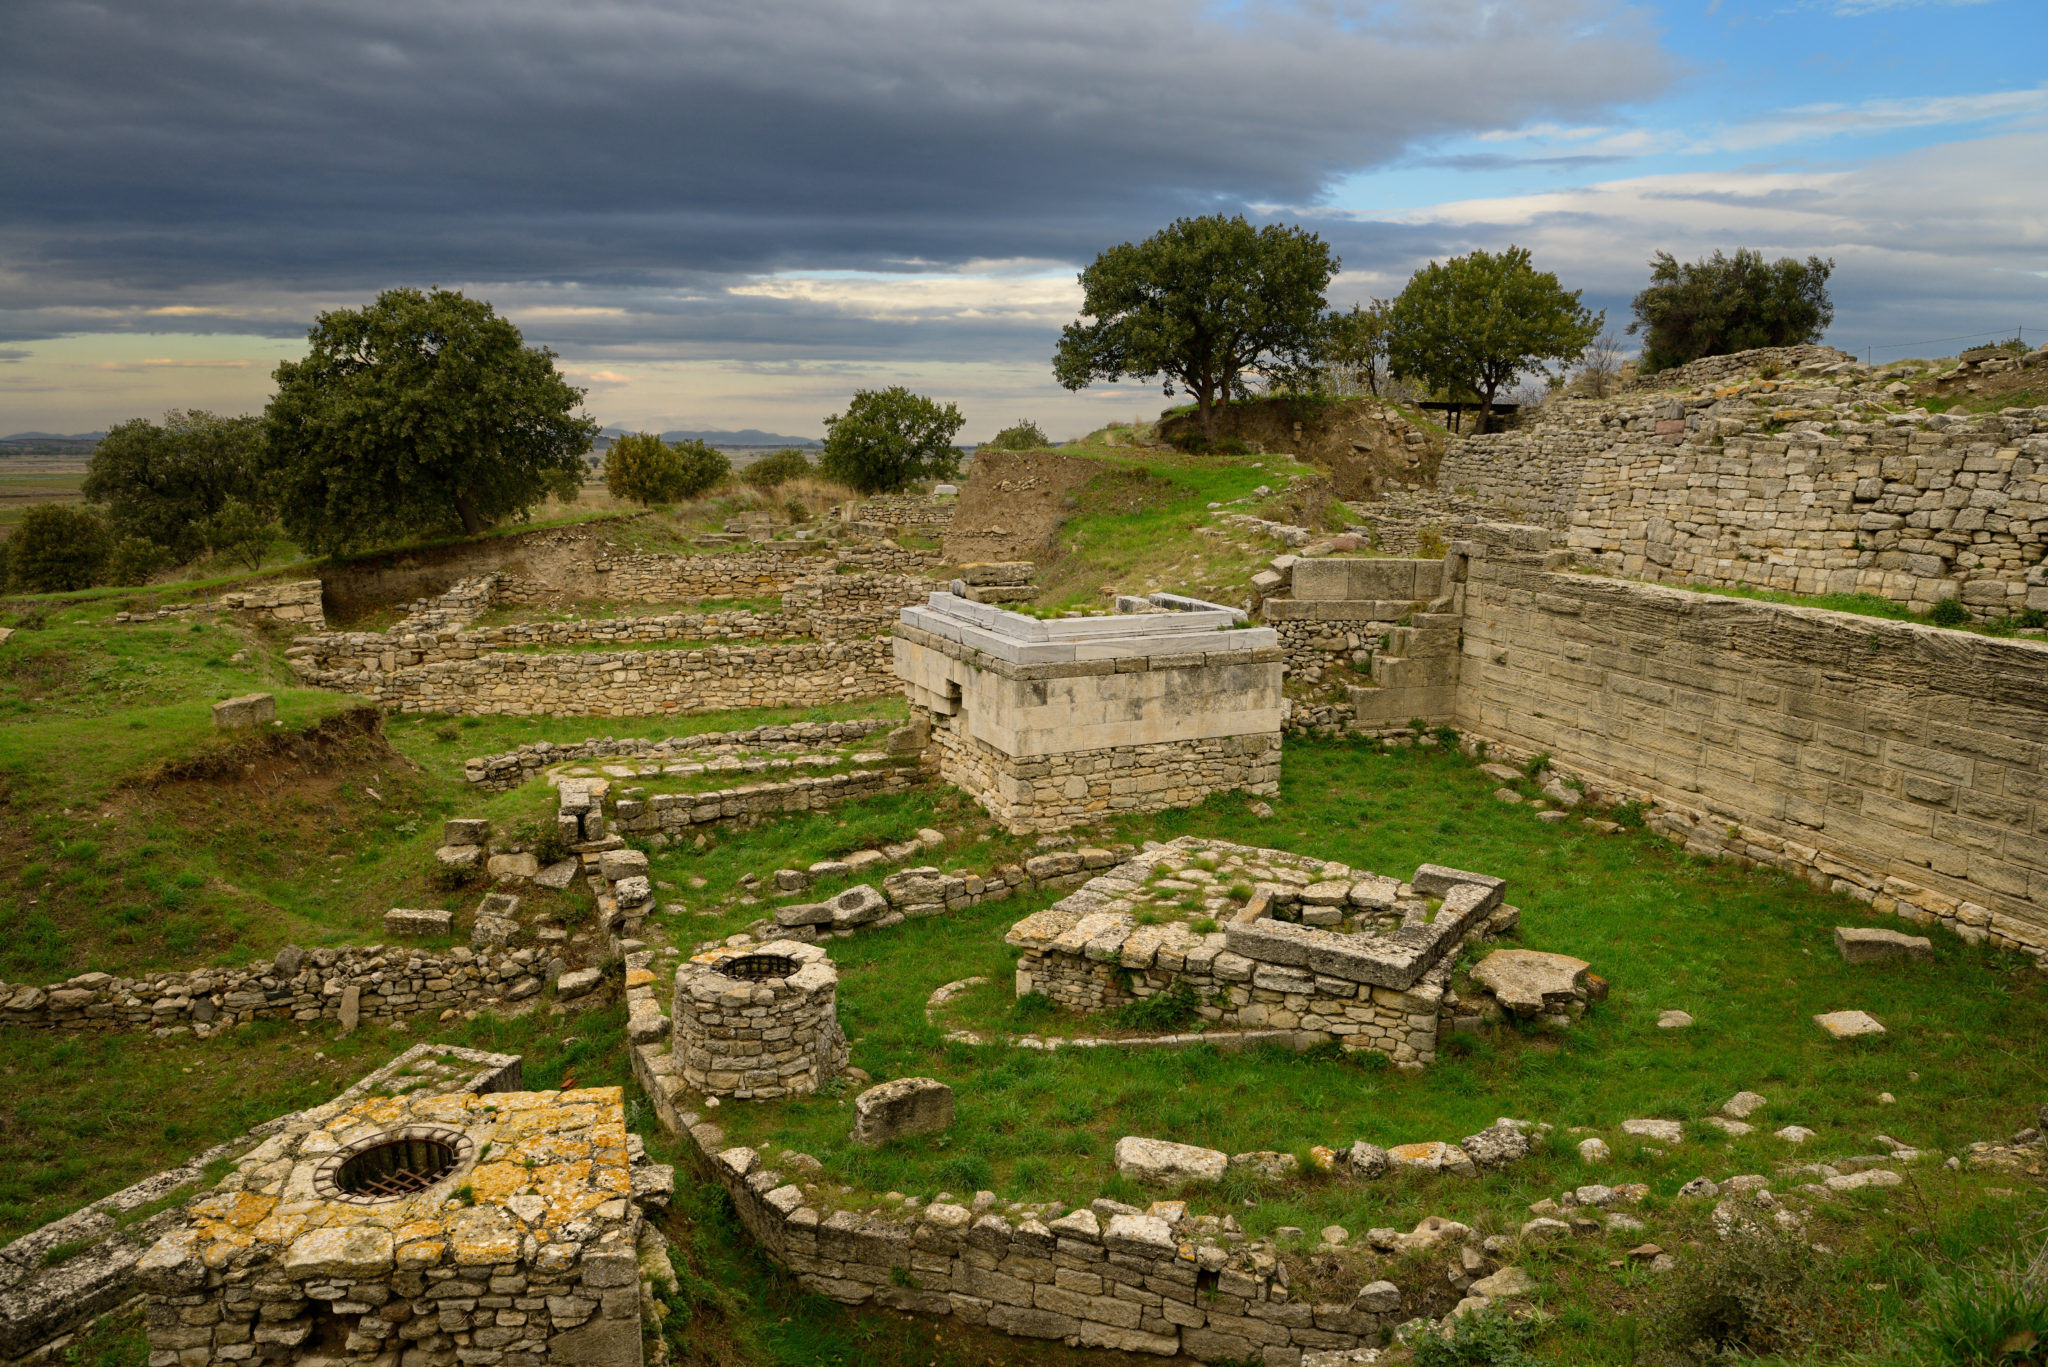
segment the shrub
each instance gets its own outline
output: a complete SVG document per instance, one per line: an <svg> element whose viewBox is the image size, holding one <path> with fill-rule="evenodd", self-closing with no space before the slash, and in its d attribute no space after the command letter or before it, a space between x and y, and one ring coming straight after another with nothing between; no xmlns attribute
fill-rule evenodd
<svg viewBox="0 0 2048 1367"><path fill-rule="evenodd" d="M1117 1009L1112 1018L1119 1027L1160 1032L1179 1030L1199 1019L1199 1000L1185 979L1177 979L1167 990L1126 1004Z"/></svg>
<svg viewBox="0 0 2048 1367"><path fill-rule="evenodd" d="M81 490L89 502L106 505L105 515L114 537L144 539L163 547L171 559L182 562L194 558L204 546L203 526L231 497L259 503L264 488L259 472L264 449L263 423L257 416L225 417L200 410L168 412L160 425L140 418L114 426L93 450Z"/></svg>
<svg viewBox="0 0 2048 1367"><path fill-rule="evenodd" d="M644 506L695 497L710 489L731 472L728 459L700 439L671 444L654 434L641 432L615 439L604 461L606 488L614 497L639 502Z"/></svg>
<svg viewBox="0 0 2048 1367"><path fill-rule="evenodd" d="M32 507L26 512L10 540L11 575L15 583L30 591L47 592L83 589L99 581L108 553L108 537L99 516L83 508L51 503Z"/></svg>
<svg viewBox="0 0 2048 1367"><path fill-rule="evenodd" d="M2022 628L2035 629L2048 628L2048 610L2029 608L2021 611L2018 616L2017 625ZM4 579L4 569L0 569L0 579Z"/></svg>
<svg viewBox="0 0 2048 1367"><path fill-rule="evenodd" d="M1658 1336L1685 1362L1710 1362L1733 1356L1792 1355L1812 1338L1826 1307L1812 1273L1813 1256L1799 1240L1777 1233L1759 1231L1732 1235L1705 1247L1684 1275L1672 1278L1657 1321Z"/></svg>
<svg viewBox="0 0 2048 1367"><path fill-rule="evenodd" d="M1003 429L983 444L985 448L999 450L1031 450L1047 448L1055 444L1034 421L1026 419L1017 422Z"/></svg>
<svg viewBox="0 0 2048 1367"><path fill-rule="evenodd" d="M127 586L143 585L171 562L171 554L166 548L143 537L127 536L114 543L107 560L106 577L113 584Z"/></svg>
<svg viewBox="0 0 2048 1367"><path fill-rule="evenodd" d="M1449 1336L1428 1332L1418 1335L1412 1343L1414 1367L1539 1367L1539 1360L1526 1353L1522 1346L1531 1331L1501 1311L1489 1310L1481 1313L1457 1316L1453 1320Z"/></svg>
<svg viewBox="0 0 2048 1367"><path fill-rule="evenodd" d="M524 844L543 868L556 863L569 856L569 850L558 824L551 820L519 822L513 833L515 842Z"/></svg>
<svg viewBox="0 0 2048 1367"><path fill-rule="evenodd" d="M1547 752L1539 752L1532 756L1524 768L1524 774L1532 781L1536 780L1549 765L1551 757Z"/></svg>
<svg viewBox="0 0 2048 1367"><path fill-rule="evenodd" d="M1937 602L1928 614L1928 620L1934 625L1946 627L1959 627L1971 621L1967 610L1956 598L1946 598Z"/></svg>
<svg viewBox="0 0 2048 1367"><path fill-rule="evenodd" d="M825 476L862 494L899 491L922 479L947 479L958 473L959 454L950 444L965 420L953 403L940 404L897 385L881 391L856 390L844 414L829 416L825 421L827 434L819 468Z"/></svg>
<svg viewBox="0 0 2048 1367"><path fill-rule="evenodd" d="M807 477L816 472L803 451L793 448L785 448L753 462L740 471L740 478L752 487L763 489L772 489L792 480Z"/></svg>

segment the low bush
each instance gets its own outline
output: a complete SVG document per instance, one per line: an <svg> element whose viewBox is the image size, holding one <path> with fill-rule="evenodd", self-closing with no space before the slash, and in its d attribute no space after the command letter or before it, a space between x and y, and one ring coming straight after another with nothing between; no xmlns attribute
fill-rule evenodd
<svg viewBox="0 0 2048 1367"><path fill-rule="evenodd" d="M1500 1311L1492 1310L1454 1317L1450 1334L1422 1333L1412 1342L1414 1367L1540 1367L1540 1361L1525 1351L1523 1345L1531 1334L1529 1329Z"/></svg>
<svg viewBox="0 0 2048 1367"><path fill-rule="evenodd" d="M1190 985L1183 979L1178 979L1165 991L1125 1004L1113 1013L1114 1023L1123 1028L1161 1032L1180 1030L1200 1019L1198 998Z"/></svg>
<svg viewBox="0 0 2048 1367"><path fill-rule="evenodd" d="M1054 443L1035 422L1025 419L1003 429L983 444L987 449L1002 450L1035 450L1051 447Z"/></svg>
<svg viewBox="0 0 2048 1367"><path fill-rule="evenodd" d="M785 448L753 462L740 471L739 478L745 483L755 488L769 490L796 479L808 477L815 474L815 470L803 451L795 448Z"/></svg>
<svg viewBox="0 0 2048 1367"><path fill-rule="evenodd" d="M1657 1334L1679 1364L1704 1364L1735 1356L1792 1355L1815 1338L1825 1312L1824 1298L1813 1274L1813 1255L1801 1241L1783 1234L1759 1230L1734 1234L1705 1246L1680 1276L1672 1277L1668 1293L1662 1300Z"/></svg>
<svg viewBox="0 0 2048 1367"><path fill-rule="evenodd" d="M1928 614L1928 620L1934 625L1946 627L1958 627L1966 624L1971 620L1968 612L1959 601L1952 597L1938 601Z"/></svg>
<svg viewBox="0 0 2048 1367"><path fill-rule="evenodd" d="M1944 1367L2037 1367L2048 1362L2048 1288L2040 1269L2009 1264L2001 1269L1953 1276L1935 1283L1925 1302L1926 1321L1920 1328L1934 1361Z"/></svg>

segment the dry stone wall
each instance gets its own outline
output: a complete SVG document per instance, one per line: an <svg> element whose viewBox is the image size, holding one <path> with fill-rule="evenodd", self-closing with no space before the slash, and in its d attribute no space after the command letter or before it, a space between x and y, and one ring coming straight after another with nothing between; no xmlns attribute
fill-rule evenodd
<svg viewBox="0 0 2048 1367"><path fill-rule="evenodd" d="M535 996L565 964L537 949L425 951L382 946L305 949L286 947L273 962L236 968L208 968L133 978L92 971L52 985L0 983L0 1023L72 1031L147 1030L161 1036L188 1032L204 1039L248 1020L340 1020L345 1026Z"/></svg>
<svg viewBox="0 0 2048 1367"><path fill-rule="evenodd" d="M397 711L479 715L653 715L760 707L807 706L881 696L895 690L887 640L830 643L526 655L498 654L394 669L337 673L312 679L320 685L363 695L384 707Z"/></svg>
<svg viewBox="0 0 2048 1367"><path fill-rule="evenodd" d="M1659 820L1696 850L1785 867L1915 921L1936 922L2003 946L2048 950L2048 642L1993 637L1846 614L1695 593L1557 570L1557 554L1531 550L1538 529L1478 529L1509 534L1453 547L1453 560L1468 554L1457 712L1460 728L1552 757L1611 786L1669 803Z"/></svg>
<svg viewBox="0 0 2048 1367"><path fill-rule="evenodd" d="M727 732L708 732L656 740L644 738L593 738L573 743L536 742L511 751L466 760L465 779L490 791L503 791L534 778L546 766L577 761L612 758L640 761L681 760L702 751L722 748L787 748L790 752L865 738L894 728L898 724L884 718L825 723L795 723Z"/></svg>
<svg viewBox="0 0 2048 1367"><path fill-rule="evenodd" d="M1871 593L1922 611L1953 597L1980 618L2048 608L2048 409L2016 409L1975 417L1887 412L1881 391L1857 387L1858 375L1829 373L1795 383L1758 380L1660 395L1626 395L1616 401L1558 400L1517 431L1467 438L1454 446L1440 473L1441 486L1512 510L1524 520L1568 532L1568 544L1579 560L1622 575L1674 582L1762 588L1804 595ZM1712 358L1730 364L1722 378L1741 373L1740 358Z"/></svg>
<svg viewBox="0 0 2048 1367"><path fill-rule="evenodd" d="M588 577L571 582L506 575L501 588L502 601L543 603L574 599L665 602L694 598L757 597L783 593L801 580L817 576L861 571L915 575L930 573L938 559L927 553L896 549L857 550L835 549L821 543L795 542L736 555L682 555L624 554L604 546L588 566Z"/></svg>

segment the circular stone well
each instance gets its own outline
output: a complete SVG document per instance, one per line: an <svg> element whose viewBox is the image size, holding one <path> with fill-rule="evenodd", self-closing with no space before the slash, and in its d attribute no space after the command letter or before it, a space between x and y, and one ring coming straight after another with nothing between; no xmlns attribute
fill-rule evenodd
<svg viewBox="0 0 2048 1367"><path fill-rule="evenodd" d="M836 1016L837 973L823 949L792 940L752 946L725 947L694 956L678 968L674 995L672 1053L684 1081L702 1093L743 1098L768 1098L812 1092L847 1066L850 1050Z"/></svg>

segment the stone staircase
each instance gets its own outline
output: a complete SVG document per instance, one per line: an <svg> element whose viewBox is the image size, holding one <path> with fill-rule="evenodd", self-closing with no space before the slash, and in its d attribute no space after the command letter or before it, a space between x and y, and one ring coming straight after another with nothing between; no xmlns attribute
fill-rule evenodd
<svg viewBox="0 0 2048 1367"><path fill-rule="evenodd" d="M1410 617L1409 624L1392 629L1386 649L1374 653L1371 667L1373 687L1353 686L1347 692L1359 727L1366 729L1396 728L1418 718L1432 725L1454 721L1462 626L1460 614L1417 612Z"/></svg>

